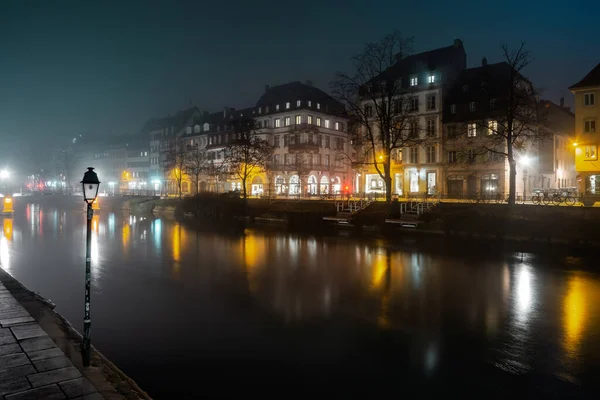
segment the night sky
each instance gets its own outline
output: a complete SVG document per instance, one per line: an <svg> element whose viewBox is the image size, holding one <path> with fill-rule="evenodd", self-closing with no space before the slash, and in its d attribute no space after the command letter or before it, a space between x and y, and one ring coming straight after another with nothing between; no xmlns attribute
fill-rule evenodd
<svg viewBox="0 0 600 400"><path fill-rule="evenodd" d="M360 50L365 41L375 40L396 28L416 40L415 51L423 51L452 44L454 38L462 38L467 52L469 66L478 66L485 55L490 63L501 61L500 46L504 43L514 47L524 39L536 60L526 72L535 83L546 90L545 97L557 102L561 96L572 102L568 86L580 79L600 61L600 40L598 28L600 1L459 1L317 1L206 1L50 1L0 0L0 166L7 162L7 154L24 162L32 153L44 151L61 137L61 144L78 133L99 135L136 133L148 118L173 113L191 104L210 111L220 110L223 106L242 107L253 104L262 93L265 84L273 85L295 80L311 80L319 87L326 90L335 70L347 68L349 58Z"/></svg>

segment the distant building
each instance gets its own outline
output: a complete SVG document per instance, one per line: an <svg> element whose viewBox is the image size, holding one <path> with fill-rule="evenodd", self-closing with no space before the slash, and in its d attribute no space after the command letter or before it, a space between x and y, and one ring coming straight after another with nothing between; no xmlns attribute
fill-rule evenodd
<svg viewBox="0 0 600 400"><path fill-rule="evenodd" d="M509 166L506 156L507 146L505 142L499 143L495 135L503 129L507 115L506 102L508 87L502 83L509 81L510 65L505 62L490 64L483 58L481 66L467 69L462 72L448 95L444 111L444 131L446 195L451 198L478 197L504 198L509 192ZM520 195L529 195L535 188L557 188L572 185L574 181L574 162L566 146L573 134L574 124L574 116L564 105L560 106L542 99L539 103L538 114L541 122L540 126L531 125L533 137L523 142L522 146L513 146L517 163L516 191ZM523 82L530 84L524 77Z"/></svg>
<svg viewBox="0 0 600 400"><path fill-rule="evenodd" d="M348 133L348 119L344 117L343 106L311 83L293 82L267 88L255 106L238 110L226 107L223 112L205 115L197 121L187 126L184 136L190 146L199 146L207 150L208 171L199 184L200 189L216 191L241 190L241 183L233 177L219 174L219 167L226 162L225 153L227 146L234 138L233 126L236 121L249 118L255 121L257 128L256 133L274 147L274 153L265 171L254 176L246 189L250 195L299 196L321 195L339 193L347 186L351 190L353 178L350 162L350 148ZM215 173L210 174L211 166Z"/></svg>
<svg viewBox="0 0 600 400"><path fill-rule="evenodd" d="M575 97L575 141L573 144L575 148L576 169L578 174L579 188L579 192L589 195L600 195L600 163L598 159L598 146L600 143L600 136L598 124L600 120L600 63L580 81L569 88Z"/></svg>

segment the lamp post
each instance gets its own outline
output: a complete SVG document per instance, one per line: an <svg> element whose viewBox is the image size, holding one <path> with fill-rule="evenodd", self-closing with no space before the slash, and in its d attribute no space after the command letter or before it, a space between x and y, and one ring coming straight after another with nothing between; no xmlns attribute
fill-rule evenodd
<svg viewBox="0 0 600 400"><path fill-rule="evenodd" d="M93 214L92 205L97 196L100 182L97 175L92 167L88 167L88 171L84 175L82 182L84 199L87 204L87 218L86 241L85 287L84 329L82 348L82 358L84 367L90 366L91 352L91 329L90 306L91 258L91 229Z"/></svg>

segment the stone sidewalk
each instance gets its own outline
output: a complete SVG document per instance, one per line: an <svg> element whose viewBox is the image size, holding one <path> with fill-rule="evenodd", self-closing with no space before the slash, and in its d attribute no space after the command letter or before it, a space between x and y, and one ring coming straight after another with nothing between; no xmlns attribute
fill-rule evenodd
<svg viewBox="0 0 600 400"><path fill-rule="evenodd" d="M104 399L93 386L70 361L63 352L38 324L28 312L0 282L0 398L7 400L52 399L82 399L89 400Z"/></svg>

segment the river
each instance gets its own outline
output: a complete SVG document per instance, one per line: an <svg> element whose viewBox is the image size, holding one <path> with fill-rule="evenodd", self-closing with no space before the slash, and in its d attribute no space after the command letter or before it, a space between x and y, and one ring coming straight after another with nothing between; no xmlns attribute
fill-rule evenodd
<svg viewBox="0 0 600 400"><path fill-rule="evenodd" d="M304 392L318 395L326 391L340 395L408 394L412 397L461 395L493 398L511 395L544 397L567 396L585 398L600 389L600 275L592 271L596 260L563 256L481 251L469 243L444 249L399 245L375 239L334 236L310 236L253 229L238 235L196 231L174 221L101 210L94 215L92 246L92 343L154 398L216 397L236 393L289 397ZM0 218L3 227L0 243L0 266L29 288L56 303L56 309L81 331L83 314L85 219L82 210L39 203L22 198L13 218Z"/></svg>

